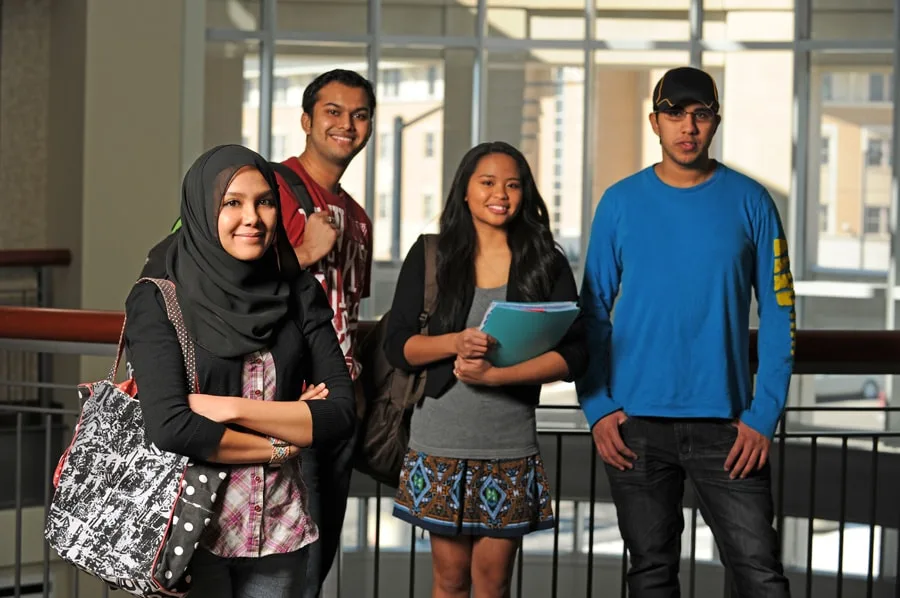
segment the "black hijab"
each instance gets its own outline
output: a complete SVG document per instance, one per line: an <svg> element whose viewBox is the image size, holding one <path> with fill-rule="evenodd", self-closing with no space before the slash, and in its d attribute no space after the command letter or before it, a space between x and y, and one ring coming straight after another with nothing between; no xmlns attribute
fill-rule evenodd
<svg viewBox="0 0 900 598"><path fill-rule="evenodd" d="M293 311L291 287L300 272L300 266L287 238L282 221L277 181L273 170L267 161L254 151L239 145L224 145L213 148L199 157L188 171L183 181L181 209L182 226L166 254L167 277L174 282L187 329L194 342L213 354L225 358L236 358L269 346L280 323ZM272 190L278 215L274 241L263 257L254 261L243 261L233 257L223 248L218 236L218 220L223 198L236 173L244 167L254 167L261 173Z"/></svg>

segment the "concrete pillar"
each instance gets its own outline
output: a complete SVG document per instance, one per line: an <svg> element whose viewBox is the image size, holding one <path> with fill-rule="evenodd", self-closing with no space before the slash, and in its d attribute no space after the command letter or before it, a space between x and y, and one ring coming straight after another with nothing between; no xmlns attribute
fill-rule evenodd
<svg viewBox="0 0 900 598"><path fill-rule="evenodd" d="M487 113L483 115L485 140L503 140L517 147L521 146L522 138L524 103L526 94L538 102L542 96L548 95L552 96L552 87L548 87L550 65L530 62L528 53L508 53L492 52L487 55L488 74L487 79ZM529 84L539 87L529 89Z"/></svg>
<svg viewBox="0 0 900 598"><path fill-rule="evenodd" d="M444 132L443 149L442 179L443 197L448 193L455 173L462 157L471 147L473 75L475 53L470 50L447 50L444 55L444 74L445 78L444 91L443 132Z"/></svg>
<svg viewBox="0 0 900 598"><path fill-rule="evenodd" d="M206 148L225 143L242 143L244 83L244 64L249 48L245 43L225 42L207 44L205 59L204 87L204 122L203 141ZM254 56L258 61L258 48ZM255 131L256 123L252 127Z"/></svg>
<svg viewBox="0 0 900 598"><path fill-rule="evenodd" d="M73 249L74 264L57 284L59 304L92 309L122 310L126 296L140 270L148 249L166 234L178 210L183 166L189 157L181 146L199 133L199 126L183 126L184 76L197 76L198 70L185 67L183 38L203 39L205 23L199 18L185 19L185 3L181 0L150 4L139 0L77 0L52 4L48 123L47 236L52 243ZM84 359L78 379L93 379L109 367L108 359ZM203 144L194 139L190 154ZM188 22L197 30L185 31ZM202 104L203 97L195 97L192 101ZM162 35L169 41L161 45Z"/></svg>
<svg viewBox="0 0 900 598"><path fill-rule="evenodd" d="M50 55L50 0L36 0L27 2L17 0L2 3L2 36L0 40L0 161L0 186L3 190L4 219L0 219L0 249L47 247L46 212L47 120Z"/></svg>

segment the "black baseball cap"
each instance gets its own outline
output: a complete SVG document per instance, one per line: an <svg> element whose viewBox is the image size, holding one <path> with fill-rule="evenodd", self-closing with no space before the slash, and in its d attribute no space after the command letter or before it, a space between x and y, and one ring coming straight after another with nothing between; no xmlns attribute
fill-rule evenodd
<svg viewBox="0 0 900 598"><path fill-rule="evenodd" d="M681 107L690 103L699 102L717 114L720 108L717 87L712 77L704 71L691 67L679 67L666 72L655 86L653 94L653 111L665 110L677 107Z"/></svg>

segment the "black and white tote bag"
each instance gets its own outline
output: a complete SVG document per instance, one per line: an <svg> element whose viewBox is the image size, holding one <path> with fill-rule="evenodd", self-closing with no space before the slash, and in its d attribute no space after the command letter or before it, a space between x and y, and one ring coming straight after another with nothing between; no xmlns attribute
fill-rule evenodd
<svg viewBox="0 0 900 598"><path fill-rule="evenodd" d="M228 466L194 462L183 456L159 450L145 435L142 414L133 379L118 385L114 382L124 343L120 337L115 363L106 379L78 387L83 400L82 411L70 445L60 460L54 477L55 493L47 515L45 538L63 560L119 589L140 597L183 596L190 588L190 561L204 528L210 520L220 486L227 477ZM186 333L174 286L170 281L144 278L139 281L156 284L164 297L168 316L178 334L190 386L198 393L193 344Z"/></svg>

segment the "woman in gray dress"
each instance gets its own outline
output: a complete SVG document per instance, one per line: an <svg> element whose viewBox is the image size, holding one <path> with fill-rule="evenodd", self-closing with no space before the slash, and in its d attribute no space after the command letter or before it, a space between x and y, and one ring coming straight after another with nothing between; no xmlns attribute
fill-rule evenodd
<svg viewBox="0 0 900 598"><path fill-rule="evenodd" d="M421 237L411 249L401 269L392 306L385 348L392 365L408 371L427 370L425 397L412 415L409 451L405 458L393 515L430 532L433 561L433 597L468 597L473 588L477 598L499 598L508 595L513 564L523 535L554 526L551 497L538 446L535 415L542 383L574 379L583 373L587 358L581 323L578 319L557 347L537 357L510 367L493 367L488 354L493 340L477 329L492 300L525 302L578 301L578 293L572 270L550 231L548 212L523 154L503 141L480 144L466 154L456 174L441 218L437 246L437 302L428 322L428 335L421 334L420 316L424 310L425 242Z"/></svg>

